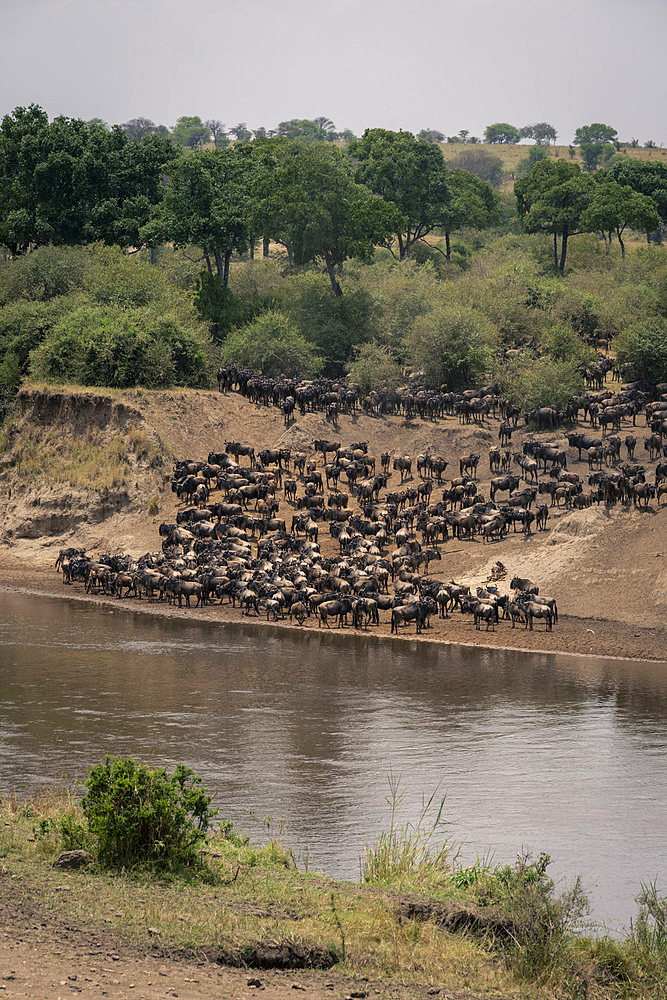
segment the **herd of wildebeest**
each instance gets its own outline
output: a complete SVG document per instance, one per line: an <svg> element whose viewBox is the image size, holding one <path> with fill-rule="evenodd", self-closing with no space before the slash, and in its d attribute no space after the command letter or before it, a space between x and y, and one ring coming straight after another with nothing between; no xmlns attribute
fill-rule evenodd
<svg viewBox="0 0 667 1000"><path fill-rule="evenodd" d="M500 396L496 384L460 393L417 387L370 393L362 398L346 381L270 378L232 367L218 371L219 390L240 392L255 404L280 407L286 426L308 411L319 410L337 433L341 414L400 415L432 421L454 416L462 424L498 425L498 441L484 457L474 453L447 458L436 453L371 455L366 441L315 440L307 451L268 447L257 451L241 441L229 441L204 459L186 458L174 466L171 486L178 506L174 523L160 523L161 551L134 558L107 554L94 559L76 547L61 550L56 564L66 583L83 582L87 591L197 606L226 602L246 616L264 616L270 620L366 628L388 620L393 635L412 623L420 634L434 616L471 615L476 628L494 628L502 620L532 630L536 619L550 631L558 619L556 598L544 596L530 579L511 578L510 593L501 594L493 581L476 588L437 578L443 544L451 538L497 544L510 532L546 530L551 508L584 508L597 504L644 507L667 496L667 385L628 384L615 391L603 388L608 363L600 359L599 385L563 408L543 407L522 414L528 429L559 433L552 441L526 435L520 449L511 447L521 413ZM482 494L478 477L479 463L490 468L489 496ZM571 462L588 464L588 475L568 469L568 451ZM580 419L591 431L574 430ZM643 436L639 461L637 435ZM498 563L500 580L506 570Z"/></svg>

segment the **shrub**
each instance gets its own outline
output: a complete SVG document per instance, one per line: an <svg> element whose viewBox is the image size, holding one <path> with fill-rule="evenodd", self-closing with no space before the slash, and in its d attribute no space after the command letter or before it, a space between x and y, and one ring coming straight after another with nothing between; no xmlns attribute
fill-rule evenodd
<svg viewBox="0 0 667 1000"><path fill-rule="evenodd" d="M312 344L330 366L329 374L339 374L344 363L350 359L354 347L369 339L374 329L374 304L370 295L360 288L337 297L332 295L330 283L322 275L310 272L289 278L280 297L280 308L295 325L300 333Z"/></svg>
<svg viewBox="0 0 667 1000"><path fill-rule="evenodd" d="M204 381L206 360L200 342L194 333L182 326L175 317L168 315L156 316L146 310L134 310L86 305L75 309L61 320L46 339L31 355L31 372L35 377L49 380L123 388L138 385L149 387L167 387L174 384L199 385Z"/></svg>
<svg viewBox="0 0 667 1000"><path fill-rule="evenodd" d="M198 850L218 810L210 810L211 797L192 770L179 764L170 776L165 769L152 770L130 758L114 758L107 755L104 762L92 768L86 781L87 793L81 803L90 831L97 839L99 860L103 865L119 867L145 865L172 871L199 862Z"/></svg>
<svg viewBox="0 0 667 1000"><path fill-rule="evenodd" d="M373 390L378 391L383 388L394 388L400 379L401 368L388 347L375 343L361 345L356 351L355 359L347 366L352 381L364 394Z"/></svg>
<svg viewBox="0 0 667 1000"><path fill-rule="evenodd" d="M268 376L308 377L321 369L321 359L311 344L301 335L287 316L281 312L272 310L266 312L245 326L231 332L222 347L221 356L222 363L233 363L251 368Z"/></svg>
<svg viewBox="0 0 667 1000"><path fill-rule="evenodd" d="M484 378L492 366L493 350L497 340L497 332L493 324L480 313L468 307L453 305L441 305L430 313L415 320L408 338L407 347L411 362L423 370L428 383L432 385L446 384L449 388L466 387L477 384Z"/></svg>
<svg viewBox="0 0 667 1000"><path fill-rule="evenodd" d="M615 344L618 363L629 365L633 378L646 380L650 382L657 383L667 380L667 318L656 316L642 323L638 323L621 332L616 339Z"/></svg>
<svg viewBox="0 0 667 1000"><path fill-rule="evenodd" d="M560 407L565 406L570 399L584 391L584 382L575 362L571 360L557 361L549 357L534 358L528 355L523 355L499 368L496 372L502 394L513 404L526 409L553 404Z"/></svg>

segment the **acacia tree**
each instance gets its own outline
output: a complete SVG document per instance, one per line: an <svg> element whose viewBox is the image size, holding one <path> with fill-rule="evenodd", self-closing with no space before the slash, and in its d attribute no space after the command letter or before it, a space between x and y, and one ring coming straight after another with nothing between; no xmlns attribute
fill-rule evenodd
<svg viewBox="0 0 667 1000"><path fill-rule="evenodd" d="M649 232L659 227L660 219L655 202L649 197L636 192L629 185L622 185L602 174L592 199L582 218L583 227L589 231L598 231L608 235L611 244L611 234L616 233L621 249L622 257L625 257L625 245L622 237L627 226Z"/></svg>
<svg viewBox="0 0 667 1000"><path fill-rule="evenodd" d="M178 247L195 246L201 248L210 275L214 276L225 290L228 285L230 260L234 252L244 252L248 245L248 225L251 160L245 147L231 147L181 155L172 166L164 198L151 221L142 231L142 236L149 245L159 245L169 241Z"/></svg>
<svg viewBox="0 0 667 1000"><path fill-rule="evenodd" d="M397 234L400 260L409 257L412 245L426 236L437 226L442 224L449 206L450 196L447 181L447 168L438 146L426 140L418 140L409 132L394 132L382 129L367 129L361 139L349 145L349 154L357 163L356 179L385 200L394 204L405 221L403 227Z"/></svg>
<svg viewBox="0 0 667 1000"><path fill-rule="evenodd" d="M254 143L257 166L253 185L252 232L265 234L284 245L295 264L307 264L318 260L324 262L335 296L343 295L337 275L346 259L355 258L365 261L371 260L376 245L383 244L401 227L402 221L396 207L376 197L362 185L355 183L348 160L334 147L275 138Z"/></svg>
<svg viewBox="0 0 667 1000"><path fill-rule="evenodd" d="M521 137L521 130L511 124L498 122L487 126L484 133L485 141L491 144L511 144L518 143Z"/></svg>
<svg viewBox="0 0 667 1000"><path fill-rule="evenodd" d="M630 186L635 192L650 197L653 201L657 209L663 224L667 221L667 165L656 162L645 162L634 160L628 157L613 164L608 171L608 176L622 185Z"/></svg>
<svg viewBox="0 0 667 1000"><path fill-rule="evenodd" d="M553 235L554 265L563 273L565 269L568 241L571 236L587 231L583 220L584 212L588 208L594 192L594 179L582 174L579 165L559 160L545 159L536 164L528 176L516 182L514 189L519 214L526 232L544 232ZM560 254L557 246L560 238Z"/></svg>

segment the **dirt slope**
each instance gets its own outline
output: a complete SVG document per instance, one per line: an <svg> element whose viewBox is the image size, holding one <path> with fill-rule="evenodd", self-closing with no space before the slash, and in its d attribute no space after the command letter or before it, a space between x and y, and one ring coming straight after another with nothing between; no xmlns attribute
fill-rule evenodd
<svg viewBox="0 0 667 1000"><path fill-rule="evenodd" d="M174 458L205 458L210 450L224 450L225 440L238 440L258 448L282 445L309 451L315 437L333 438L345 444L366 439L371 454L415 455L427 449L448 459L447 475L458 475L458 457L472 451L480 453L479 487L488 497L488 448L497 442L498 420L461 427L453 416L436 423L399 417L342 416L335 432L319 412L299 416L287 430L278 409L251 404L240 395L201 391L76 391L40 387L21 391L19 414L0 462L0 567L42 568L53 564L59 547L73 543L94 551L128 551L135 555L158 549L158 522L173 519L176 505L168 483ZM578 512L552 509L547 531L524 538L521 532L485 546L481 541L448 541L442 548L442 562L431 564L435 577L476 584L487 579L495 562L500 559L511 575L527 576L539 583L543 592L557 596L561 613L610 620L638 626L664 626L667 603L667 505L653 502L645 509L600 506ZM89 479L74 470L71 455L84 442ZM588 468L571 448L568 453L569 468L585 478ZM648 466L652 482L655 463L646 464L642 443L644 418L639 418L637 456ZM526 431L520 427L513 437L512 450L519 450ZM325 551L331 543L325 530L320 537ZM157 513L148 514L149 500L157 503ZM389 488L398 484L398 474L393 475ZM100 467L100 483L95 482L95 468ZM622 437L632 428L623 426Z"/></svg>

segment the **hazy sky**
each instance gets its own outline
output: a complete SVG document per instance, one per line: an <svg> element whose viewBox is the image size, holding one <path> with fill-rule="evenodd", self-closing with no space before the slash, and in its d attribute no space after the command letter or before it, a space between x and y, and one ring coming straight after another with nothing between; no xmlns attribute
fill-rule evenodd
<svg viewBox="0 0 667 1000"><path fill-rule="evenodd" d="M141 115L170 126L183 113L270 128L285 119L323 115L359 134L368 125L415 131L430 126L451 135L463 127L480 136L487 124L500 120L519 125L545 120L557 127L560 142L570 142L576 126L598 120L615 126L621 137L667 143L665 42L667 38L667 1L659 0L339 0L0 0L1 113L36 101L52 116L100 117L112 124Z"/></svg>

